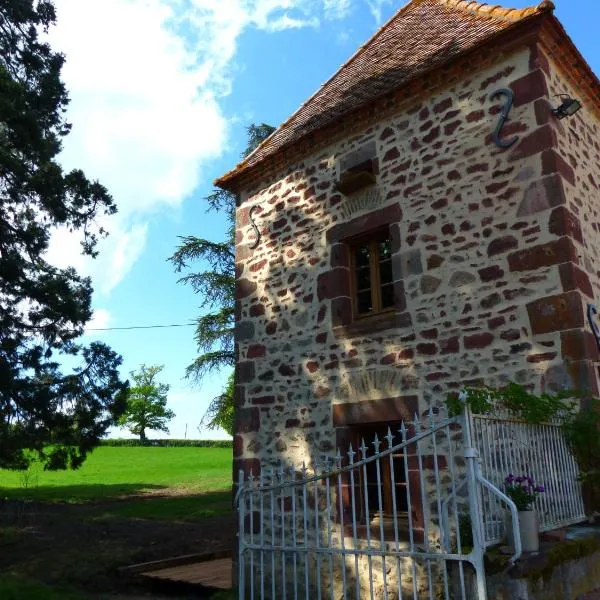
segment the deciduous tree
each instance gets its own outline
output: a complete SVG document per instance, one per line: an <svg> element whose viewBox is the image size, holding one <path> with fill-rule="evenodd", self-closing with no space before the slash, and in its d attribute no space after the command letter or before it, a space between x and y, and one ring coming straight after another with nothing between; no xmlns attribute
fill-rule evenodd
<svg viewBox="0 0 600 600"><path fill-rule="evenodd" d="M163 366L149 366L141 365L138 371L131 371L133 383L127 394L125 411L119 420L119 425L126 427L132 434L140 436L140 441L146 442L146 430L152 430L168 432L167 422L176 416L174 412L166 407L167 403L168 385L157 381L157 375L163 370Z"/></svg>

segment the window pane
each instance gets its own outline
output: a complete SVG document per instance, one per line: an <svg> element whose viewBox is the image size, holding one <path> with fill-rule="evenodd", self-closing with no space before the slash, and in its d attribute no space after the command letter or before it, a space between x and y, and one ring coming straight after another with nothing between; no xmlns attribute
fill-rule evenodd
<svg viewBox="0 0 600 600"><path fill-rule="evenodd" d="M392 265L391 260L387 260L387 261L380 263L379 267L380 275L380 281L381 285L387 284L393 281L392 269Z"/></svg>
<svg viewBox="0 0 600 600"><path fill-rule="evenodd" d="M355 263L357 267L366 266L370 265L369 256L370 254L368 245L363 245L355 247Z"/></svg>
<svg viewBox="0 0 600 600"><path fill-rule="evenodd" d="M380 261L391 258L391 239L386 239L378 242L378 252L379 256L378 257Z"/></svg>
<svg viewBox="0 0 600 600"><path fill-rule="evenodd" d="M370 272L369 267L365 267L357 269L356 273L357 287L357 291L368 289L371 287Z"/></svg>
<svg viewBox="0 0 600 600"><path fill-rule="evenodd" d="M382 309L389 308L394 306L394 288L393 284L388 284L381 287L381 301Z"/></svg>
<svg viewBox="0 0 600 600"><path fill-rule="evenodd" d="M363 314L367 313L372 312L373 308L372 304L371 291L369 290L357 293L357 310L359 314Z"/></svg>
<svg viewBox="0 0 600 600"><path fill-rule="evenodd" d="M366 464L367 480L367 490L369 505L369 515L371 519L383 508L379 506L379 497L377 481L376 464L374 461Z"/></svg>

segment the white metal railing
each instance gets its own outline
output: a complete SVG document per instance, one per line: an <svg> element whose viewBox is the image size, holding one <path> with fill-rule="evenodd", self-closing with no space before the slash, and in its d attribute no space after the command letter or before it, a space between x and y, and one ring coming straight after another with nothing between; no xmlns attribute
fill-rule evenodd
<svg viewBox="0 0 600 600"><path fill-rule="evenodd" d="M505 478L510 474L531 476L538 485L543 485L546 491L540 494L535 505L538 515L540 531L548 531L586 520L577 464L562 433L560 421L538 424L531 424L515 418L508 413L500 411L489 415L479 415L469 414L473 445L479 452L482 475L497 487L503 490ZM487 545L499 542L503 536L503 509L496 495L483 492L481 500L484 531Z"/></svg>
<svg viewBox="0 0 600 600"><path fill-rule="evenodd" d="M387 599L454 598L485 600L486 596L483 560L485 537L481 527L480 489L484 486L493 493L502 494L481 475L476 451L470 447L470 424L465 417L445 418L430 411L423 424L417 417L406 427L404 422L396 434L389 429L383 440L375 437L372 444L361 443L357 452L350 446L345 454L313 461L310 468L281 464L272 468L263 466L258 476L239 474L236 502L239 512L239 599L283 600L314 599ZM463 514L470 514L469 527L472 547L467 548L462 536L467 533L460 524ZM402 473L407 483L401 498L398 491L397 473ZM520 541L515 519L513 529L518 550ZM385 494L391 510L384 517ZM517 508L506 498L515 516Z"/></svg>

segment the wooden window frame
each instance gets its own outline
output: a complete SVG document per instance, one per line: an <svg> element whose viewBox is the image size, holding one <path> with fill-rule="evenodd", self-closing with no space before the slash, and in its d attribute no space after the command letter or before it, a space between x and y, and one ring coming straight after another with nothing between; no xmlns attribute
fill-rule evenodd
<svg viewBox="0 0 600 600"><path fill-rule="evenodd" d="M395 312L394 302L391 307L381 308L381 285L377 244L383 240L389 240L392 244L392 237L388 227L345 241L348 247L350 262L350 289L352 304L352 310L353 320L363 320ZM371 250L369 258L371 301L373 309L370 313L358 313L358 295L357 278L356 274L357 268L355 254L354 250L357 246L369 244ZM393 279L390 285L394 286ZM390 255L390 261L393 261Z"/></svg>

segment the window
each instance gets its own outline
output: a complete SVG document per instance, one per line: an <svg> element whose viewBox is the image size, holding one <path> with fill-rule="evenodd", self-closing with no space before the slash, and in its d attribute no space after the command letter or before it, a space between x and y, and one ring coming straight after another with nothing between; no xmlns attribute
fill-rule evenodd
<svg viewBox="0 0 600 600"><path fill-rule="evenodd" d="M355 316L360 317L381 313L394 308L394 288L391 257L392 251L392 245L389 233L386 232L351 245L351 260L353 279L353 300Z"/></svg>

